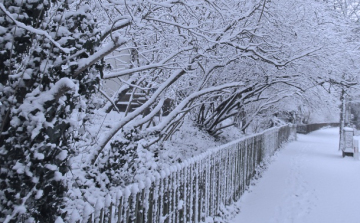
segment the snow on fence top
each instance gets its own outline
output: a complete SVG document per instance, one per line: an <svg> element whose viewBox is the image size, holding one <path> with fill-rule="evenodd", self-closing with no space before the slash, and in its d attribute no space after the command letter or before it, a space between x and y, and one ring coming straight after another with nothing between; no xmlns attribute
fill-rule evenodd
<svg viewBox="0 0 360 223"><path fill-rule="evenodd" d="M270 129L260 133L237 140L215 148L179 164L174 165L150 177L119 190L113 198L109 195L97 202L94 208L87 207L82 214L83 218L82 222L181 222L186 221L199 222L219 214L220 205L227 205L238 199L250 182L258 165L265 159L271 155L285 142L294 138L297 127L289 125Z"/></svg>

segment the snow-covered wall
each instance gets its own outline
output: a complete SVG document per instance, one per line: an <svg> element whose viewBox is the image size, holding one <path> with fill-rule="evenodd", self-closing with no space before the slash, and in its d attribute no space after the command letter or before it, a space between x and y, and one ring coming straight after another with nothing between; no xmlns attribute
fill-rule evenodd
<svg viewBox="0 0 360 223"><path fill-rule="evenodd" d="M113 71L117 71L125 69L130 65L130 61L131 55L130 57L130 52L126 50L118 52L116 51L111 54L105 58L106 63L111 65ZM120 80L119 78L112 78L108 79L104 79L102 85L102 87L105 93L111 97L114 95L123 84ZM125 80L129 79L127 74L126 76L122 77L121 78Z"/></svg>
<svg viewBox="0 0 360 223"><path fill-rule="evenodd" d="M116 222L197 222L210 220L214 216L218 215L221 206L228 205L240 198L255 173L256 168L265 159L272 155L285 142L295 138L297 128L293 126L284 126L270 129L264 132L238 140L210 150L207 152L180 164L176 164L151 177L130 185L118 191L117 195L109 195L98 201L95 207L84 207L82 222ZM75 222L81 219L71 219Z"/></svg>

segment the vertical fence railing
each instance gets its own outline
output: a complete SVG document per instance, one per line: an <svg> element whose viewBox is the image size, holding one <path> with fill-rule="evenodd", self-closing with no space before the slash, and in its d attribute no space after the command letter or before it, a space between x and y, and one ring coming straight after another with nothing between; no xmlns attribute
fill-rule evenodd
<svg viewBox="0 0 360 223"><path fill-rule="evenodd" d="M204 222L208 218L218 215L222 205L228 205L239 199L249 184L256 171L257 166L266 158L270 156L285 142L291 138L295 138L296 132L296 126L282 126L284 127L273 128L262 133L226 144L218 148L214 149L182 163L172 166L158 174L156 174L150 179L130 185L119 191L116 197L110 197L104 198L95 205L93 213L89 216L85 216L82 222L141 223L147 222L152 223L165 222L163 223L182 222Z"/></svg>

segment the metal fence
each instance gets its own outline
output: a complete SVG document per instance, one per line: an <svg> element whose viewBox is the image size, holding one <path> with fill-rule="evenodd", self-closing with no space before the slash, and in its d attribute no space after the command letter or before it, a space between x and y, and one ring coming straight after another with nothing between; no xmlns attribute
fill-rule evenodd
<svg viewBox="0 0 360 223"><path fill-rule="evenodd" d="M313 131L315 131L324 127L328 127L326 126L333 127L339 127L339 123L315 123L313 124L301 124L297 125L297 133L307 134Z"/></svg>
<svg viewBox="0 0 360 223"><path fill-rule="evenodd" d="M105 204L102 206L96 205L93 212L90 216L84 216L83 222L100 222L125 223L162 222L166 223L179 222L202 222L211 217L217 216L222 205L228 205L239 199L250 182L250 180L254 175L257 167L263 160L271 155L285 142L292 138L296 137L296 126L282 126L284 127L273 128L259 134L229 143L218 148L212 149L207 152L185 162L170 167L159 174L143 181L130 185L119 192L116 197L105 198L98 204Z"/></svg>

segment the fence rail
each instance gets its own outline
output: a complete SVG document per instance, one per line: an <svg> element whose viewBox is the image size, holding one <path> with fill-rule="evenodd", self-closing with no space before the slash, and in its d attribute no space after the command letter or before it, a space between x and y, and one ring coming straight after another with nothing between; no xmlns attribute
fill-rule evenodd
<svg viewBox="0 0 360 223"><path fill-rule="evenodd" d="M177 222L203 222L209 217L218 216L221 205L229 205L234 201L238 200L250 183L250 179L254 176L256 168L263 160L273 154L282 144L290 139L296 137L296 127L292 126L284 126L282 127L274 128L253 136L238 140L209 151L196 157L177 165L170 167L159 174L141 182L133 184L119 191L116 197L108 197L98 203L103 205L96 205L93 212L90 216L85 216L82 222L141 223L147 222L151 223L160 222L168 223Z"/></svg>
<svg viewBox="0 0 360 223"><path fill-rule="evenodd" d="M339 123L316 123L314 124L301 124L297 125L297 133L307 134L313 131L315 131L327 126L332 127L339 127Z"/></svg>

